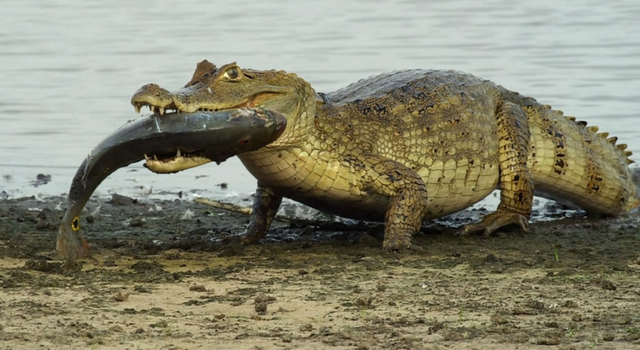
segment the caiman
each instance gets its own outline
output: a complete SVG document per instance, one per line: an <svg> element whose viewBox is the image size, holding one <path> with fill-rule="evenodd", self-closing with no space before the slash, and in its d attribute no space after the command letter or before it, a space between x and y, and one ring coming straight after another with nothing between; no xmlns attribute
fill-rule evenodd
<svg viewBox="0 0 640 350"><path fill-rule="evenodd" d="M347 218L385 222L383 248L394 251L411 247L411 235L420 229L422 220L439 217L462 210L479 201L496 189L500 188L500 203L496 211L484 216L480 222L465 226L459 233L482 231L487 235L504 225L517 224L526 232L534 194L575 204L590 213L612 217L627 212L640 204L628 165L633 162L625 144L616 144L617 139L557 110L483 79L457 71L419 70L397 71L364 79L332 93L317 93L310 84L296 75L282 71L241 69L235 62L218 67L205 60L198 64L191 81L173 93L155 84L144 85L130 100L137 111L144 105L159 113L213 111L242 107L272 109L280 112L287 117L287 128L277 140L258 150L237 155L258 182L251 219L242 239L243 243L255 243L267 233L283 196L323 211Z"/></svg>

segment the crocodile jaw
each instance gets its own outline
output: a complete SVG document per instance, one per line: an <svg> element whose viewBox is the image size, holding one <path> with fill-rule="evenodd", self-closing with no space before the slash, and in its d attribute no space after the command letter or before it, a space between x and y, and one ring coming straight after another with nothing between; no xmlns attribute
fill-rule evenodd
<svg viewBox="0 0 640 350"><path fill-rule="evenodd" d="M195 167L211 162L212 160L204 157L198 156L186 157L178 156L166 160L150 159L146 159L144 166L153 172L158 173L163 173L165 174L174 173Z"/></svg>
<svg viewBox="0 0 640 350"><path fill-rule="evenodd" d="M215 103L201 103L197 104L191 103L187 103L179 96L182 94L175 94L167 91L167 97L160 99L154 99L149 97L149 95L140 89L133 97L131 102L136 112L139 113L143 107L148 107L151 113L162 115L166 113L177 113L212 112L229 109L252 108L262 106L265 101L271 100L279 95L278 93L269 92L259 93L235 105L227 105Z"/></svg>

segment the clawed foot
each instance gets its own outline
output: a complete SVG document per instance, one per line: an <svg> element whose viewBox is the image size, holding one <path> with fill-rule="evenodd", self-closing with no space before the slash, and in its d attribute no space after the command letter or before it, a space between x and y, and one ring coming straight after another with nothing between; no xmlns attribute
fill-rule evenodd
<svg viewBox="0 0 640 350"><path fill-rule="evenodd" d="M518 213L502 211L496 211L486 216L478 223L465 225L463 229L457 232L456 235L464 236L468 236L471 232L482 231L484 236L488 237L497 229L507 225L514 224L518 225L524 232L529 232L529 226L528 219L523 215Z"/></svg>
<svg viewBox="0 0 640 350"><path fill-rule="evenodd" d="M249 224L241 235L240 238L240 243L244 245L248 245L257 244L266 234L267 229L266 220L261 217L257 217L253 216Z"/></svg>
<svg viewBox="0 0 640 350"><path fill-rule="evenodd" d="M394 253L401 252L409 250L413 250L414 246L411 243L411 234L393 234L385 233L385 237L383 243L383 247L384 251Z"/></svg>
<svg viewBox="0 0 640 350"><path fill-rule="evenodd" d="M265 234L261 235L256 232L252 232L248 230L247 229L240 237L240 243L246 245L248 245L257 244L259 241L264 235Z"/></svg>

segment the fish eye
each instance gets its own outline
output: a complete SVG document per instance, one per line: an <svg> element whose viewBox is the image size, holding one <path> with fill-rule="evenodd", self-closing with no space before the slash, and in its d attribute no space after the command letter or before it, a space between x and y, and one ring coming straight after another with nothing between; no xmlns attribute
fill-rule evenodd
<svg viewBox="0 0 640 350"><path fill-rule="evenodd" d="M236 80L238 79L240 75L237 67L233 67L225 71L225 72L223 76L228 79L231 80Z"/></svg>
<svg viewBox="0 0 640 350"><path fill-rule="evenodd" d="M79 226L79 217L76 216L76 217L72 220L71 227L73 230L74 231L78 231L80 227Z"/></svg>

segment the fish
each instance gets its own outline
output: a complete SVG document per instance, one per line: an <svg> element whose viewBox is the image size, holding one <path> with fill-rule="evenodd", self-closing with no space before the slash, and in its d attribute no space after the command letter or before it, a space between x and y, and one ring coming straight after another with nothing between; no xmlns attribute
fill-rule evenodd
<svg viewBox="0 0 640 350"><path fill-rule="evenodd" d="M92 150L79 167L72 180L68 196L69 205L62 219L57 236L56 250L66 260L65 265L73 267L77 259L90 257L92 252L80 229L80 214L90 197L103 180L117 170L135 162L146 160L145 167L156 173L173 173L211 162L220 163L231 157L241 153L256 150L276 140L286 129L286 117L274 110L241 108L221 111L202 111L191 113L178 113L152 114L130 121L108 136Z"/></svg>

